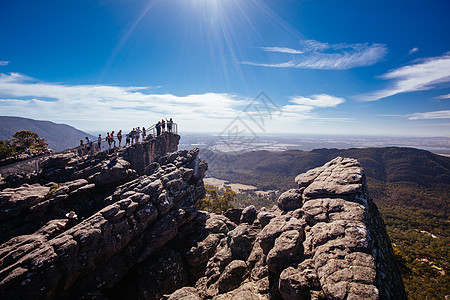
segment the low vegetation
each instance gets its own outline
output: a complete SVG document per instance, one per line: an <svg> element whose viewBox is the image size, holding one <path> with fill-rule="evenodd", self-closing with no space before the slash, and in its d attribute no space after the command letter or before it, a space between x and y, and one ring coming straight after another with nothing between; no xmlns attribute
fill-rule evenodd
<svg viewBox="0 0 450 300"><path fill-rule="evenodd" d="M198 209L216 213L222 213L233 207L233 205L236 201L236 194L231 188L225 187L220 190L210 185L205 186L206 191L206 195L203 199L198 202L197 207Z"/></svg>

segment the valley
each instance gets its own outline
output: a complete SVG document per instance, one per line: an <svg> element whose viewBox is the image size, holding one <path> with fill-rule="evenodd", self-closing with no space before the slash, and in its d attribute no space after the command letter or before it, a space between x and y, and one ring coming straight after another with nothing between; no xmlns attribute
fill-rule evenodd
<svg viewBox="0 0 450 300"><path fill-rule="evenodd" d="M293 150L276 152L262 151L247 152L239 154L227 154L227 165L221 160L209 160L208 175L234 185L239 184L253 186L260 190L277 190L281 192L297 187L292 178L303 172L337 156L357 158L365 170L370 195L376 203L384 221L401 271L409 299L442 299L450 293L450 253L448 245L450 244L449 216L450 198L450 158L434 154L428 151L409 148L387 147L386 148L334 149L317 149L310 151ZM248 190L237 194L237 201L233 205L238 208L253 204L257 207L270 207L276 203L277 196L264 196Z"/></svg>

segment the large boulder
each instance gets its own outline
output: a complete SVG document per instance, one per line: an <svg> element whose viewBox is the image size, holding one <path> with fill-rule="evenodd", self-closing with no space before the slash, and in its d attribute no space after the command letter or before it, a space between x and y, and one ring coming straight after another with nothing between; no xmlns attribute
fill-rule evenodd
<svg viewBox="0 0 450 300"><path fill-rule="evenodd" d="M278 201L277 199L277 204L280 210L285 211L289 211L294 210L301 207L302 205L302 193L300 189L290 189L279 196Z"/></svg>

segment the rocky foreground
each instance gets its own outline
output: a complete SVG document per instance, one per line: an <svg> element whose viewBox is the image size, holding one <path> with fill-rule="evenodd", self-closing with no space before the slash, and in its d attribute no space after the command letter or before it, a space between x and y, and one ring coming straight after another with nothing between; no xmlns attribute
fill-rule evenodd
<svg viewBox="0 0 450 300"><path fill-rule="evenodd" d="M231 210L225 216L197 211L195 204L204 196L203 177L208 165L198 157L198 150L178 151L149 158L146 144L122 153L117 164L110 169L102 153L89 161L73 166L73 157L55 158L34 183L6 184L0 194L0 284L0 299L276 299L406 299L403 284L395 263L390 243L376 206L368 195L362 167L353 159L337 158L323 166L296 177L299 188L288 191L281 195L275 207L258 211L253 207ZM79 219L67 219L66 214L73 209ZM138 160L140 150L146 158Z"/></svg>

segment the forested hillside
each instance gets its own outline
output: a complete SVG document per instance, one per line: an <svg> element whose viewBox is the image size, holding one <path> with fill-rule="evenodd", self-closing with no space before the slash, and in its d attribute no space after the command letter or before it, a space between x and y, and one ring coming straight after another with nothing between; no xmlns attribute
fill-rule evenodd
<svg viewBox="0 0 450 300"><path fill-rule="evenodd" d="M263 190L273 189L282 191L296 187L293 179L297 175L315 167L320 166L337 156L356 158L364 168L368 181L370 194L377 204L384 220L401 268L404 281L410 299L441 299L450 294L450 254L448 245L450 244L449 216L450 182L450 158L437 155L427 151L410 148L388 147L386 148L364 148L340 150L336 149L317 149L309 152L296 150L280 152L257 151L234 155L226 155L226 159L209 161L209 175L217 178L256 186ZM269 203L261 197L255 196L249 200L241 197L237 197L247 204L259 201L265 204Z"/></svg>
<svg viewBox="0 0 450 300"><path fill-rule="evenodd" d="M0 140L4 140L9 139L13 136L15 132L22 130L28 130L37 133L41 138L45 139L51 149L59 151L78 146L80 139L83 139L87 136L91 138L95 138L87 133L65 124L58 124L48 121L41 121L20 117L0 116Z"/></svg>

